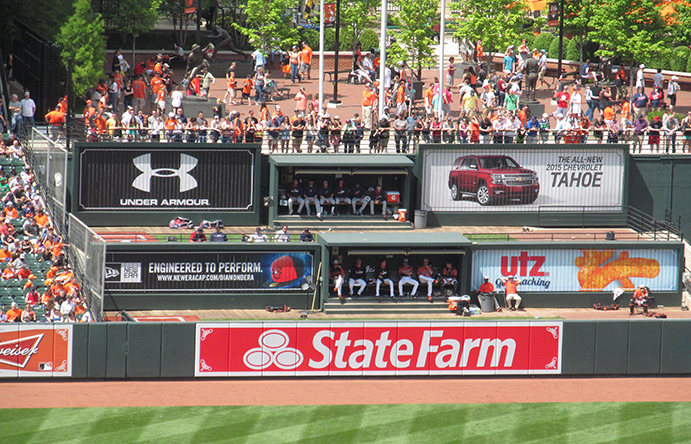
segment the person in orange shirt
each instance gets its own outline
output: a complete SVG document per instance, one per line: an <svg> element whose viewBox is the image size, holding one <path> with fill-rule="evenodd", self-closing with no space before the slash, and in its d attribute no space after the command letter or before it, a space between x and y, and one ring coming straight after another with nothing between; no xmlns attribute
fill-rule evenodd
<svg viewBox="0 0 691 444"><path fill-rule="evenodd" d="M244 104L244 100L247 99L249 105L251 105L251 92L254 86L254 83L251 75L247 75L247 78L243 81L242 88L242 93L240 103L242 105Z"/></svg>
<svg viewBox="0 0 691 444"><path fill-rule="evenodd" d="M2 273L2 277L4 280L8 280L15 279L17 276L16 272L13 265L10 263Z"/></svg>
<svg viewBox="0 0 691 444"><path fill-rule="evenodd" d="M644 285L639 285L630 301L630 315L634 315L634 307L639 306L643 308L645 314L648 314L648 291Z"/></svg>
<svg viewBox="0 0 691 444"><path fill-rule="evenodd" d="M147 86L146 82L142 79L143 76L138 78L132 83L133 95L133 106L135 114L140 110L144 110L145 105L147 96L147 91L146 93Z"/></svg>
<svg viewBox="0 0 691 444"><path fill-rule="evenodd" d="M480 296L490 297L491 296L494 300L494 307L497 312L501 312L502 309L493 293L494 293L494 286L489 280L489 276L483 276L483 282L480 286L479 290Z"/></svg>
<svg viewBox="0 0 691 444"><path fill-rule="evenodd" d="M0 250L0 262L6 262L11 260L12 258L12 253L9 251L7 246L6 245L1 249Z"/></svg>
<svg viewBox="0 0 691 444"><path fill-rule="evenodd" d="M11 309L6 312L6 317L7 315L8 322L21 322L21 317L23 313L23 310L21 310L16 302L12 302L11 307Z"/></svg>
<svg viewBox="0 0 691 444"><path fill-rule="evenodd" d="M522 299L517 293L517 285L521 284L523 280L516 280L514 276L510 276L506 279L502 278L501 280L505 287L506 291L506 300L508 308L513 311L518 310ZM512 305L515 300L515 307Z"/></svg>
<svg viewBox="0 0 691 444"><path fill-rule="evenodd" d="M372 86L370 84L366 84L365 89L363 92L362 101L362 116L364 128L368 130L372 129L372 110L375 103L377 99L376 93L372 90Z"/></svg>
<svg viewBox="0 0 691 444"><path fill-rule="evenodd" d="M300 54L300 68L299 72L304 78L305 74L307 79L311 79L310 74L311 66L311 62L313 54L313 50L308 46L307 42L303 42L302 45L303 48Z"/></svg>
<svg viewBox="0 0 691 444"><path fill-rule="evenodd" d="M23 267L19 269L17 273L17 278L21 280L26 279L31 275L31 272L29 268L27 267Z"/></svg>
<svg viewBox="0 0 691 444"><path fill-rule="evenodd" d="M56 140L60 139L61 133L62 128L65 122L65 117L64 113L60 110L61 106L59 103L55 110L51 111L45 115L45 119L49 124L49 136L52 140Z"/></svg>
<svg viewBox="0 0 691 444"><path fill-rule="evenodd" d="M87 100L86 103L86 107L83 113L86 126L87 125L88 125L91 118L95 113L96 109L93 105L93 104L92 100Z"/></svg>
<svg viewBox="0 0 691 444"><path fill-rule="evenodd" d="M19 217L18 213L12 202L7 202L2 212L2 218L4 219L11 218L9 219L14 219Z"/></svg>
<svg viewBox="0 0 691 444"><path fill-rule="evenodd" d="M44 213L42 209L39 209L36 215L34 218L36 221L38 226L42 229L46 227L49 223L49 219L47 215L45 214Z"/></svg>
<svg viewBox="0 0 691 444"><path fill-rule="evenodd" d="M223 102L230 105L234 105L237 103L234 101L235 97L235 90L237 86L237 82L234 71L235 63L233 63L228 69L226 74L227 84L227 89L225 94L223 98ZM226 102L228 97L230 97L230 102Z"/></svg>

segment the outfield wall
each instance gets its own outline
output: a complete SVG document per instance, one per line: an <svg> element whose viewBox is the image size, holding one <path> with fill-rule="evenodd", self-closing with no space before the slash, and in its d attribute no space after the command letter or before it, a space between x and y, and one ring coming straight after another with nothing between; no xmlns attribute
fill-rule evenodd
<svg viewBox="0 0 691 444"><path fill-rule="evenodd" d="M691 320L654 319L583 321L465 322L450 316L449 321L415 322L330 322L130 323L58 324L51 325L3 324L0 328L0 378L116 379L137 378L192 378L204 375L212 377L359 376L388 375L475 375L546 374L557 376L691 375Z"/></svg>

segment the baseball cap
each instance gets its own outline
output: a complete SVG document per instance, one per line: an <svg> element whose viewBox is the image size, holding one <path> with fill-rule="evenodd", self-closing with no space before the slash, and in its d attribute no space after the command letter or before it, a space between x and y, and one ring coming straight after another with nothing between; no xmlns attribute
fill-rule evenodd
<svg viewBox="0 0 691 444"><path fill-rule="evenodd" d="M305 226L304 231L309 231L309 229L310 228L306 227Z"/></svg>
<svg viewBox="0 0 691 444"><path fill-rule="evenodd" d="M644 69L645 67L645 65L644 64L640 64L639 67L640 69Z"/></svg>
<svg viewBox="0 0 691 444"><path fill-rule="evenodd" d="M484 277L483 275L483 280L489 280L489 277L485 275Z"/></svg>
<svg viewBox="0 0 691 444"><path fill-rule="evenodd" d="M333 262L335 264L339 264L339 263L338 259L334 259Z"/></svg>
<svg viewBox="0 0 691 444"><path fill-rule="evenodd" d="M510 279L515 279L515 276L511 275L507 278Z"/></svg>
<svg viewBox="0 0 691 444"><path fill-rule="evenodd" d="M408 262L408 258L404 258L403 261L404 262Z"/></svg>
<svg viewBox="0 0 691 444"><path fill-rule="evenodd" d="M541 49L541 53L546 53L548 52L544 49Z"/></svg>

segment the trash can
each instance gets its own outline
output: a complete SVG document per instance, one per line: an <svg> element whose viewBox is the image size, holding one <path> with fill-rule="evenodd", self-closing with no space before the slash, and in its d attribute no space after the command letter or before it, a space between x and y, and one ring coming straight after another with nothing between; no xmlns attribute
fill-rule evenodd
<svg viewBox="0 0 691 444"><path fill-rule="evenodd" d="M480 306L482 312L493 312L494 310L494 299L493 295L480 295L478 296L480 303L481 308Z"/></svg>
<svg viewBox="0 0 691 444"><path fill-rule="evenodd" d="M427 225L427 211L423 210L415 210L415 217L414 222L416 230L417 229L425 229Z"/></svg>

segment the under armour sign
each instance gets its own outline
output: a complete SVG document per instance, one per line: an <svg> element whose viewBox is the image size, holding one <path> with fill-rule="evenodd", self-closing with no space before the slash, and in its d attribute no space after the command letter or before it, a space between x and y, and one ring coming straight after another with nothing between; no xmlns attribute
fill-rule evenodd
<svg viewBox="0 0 691 444"><path fill-rule="evenodd" d="M126 148L79 147L79 210L121 210L145 212L150 211L192 210L209 211L252 211L255 198L255 154L252 150L236 148L174 147L161 148L157 143L144 146L133 145Z"/></svg>
<svg viewBox="0 0 691 444"><path fill-rule="evenodd" d="M136 157L133 161L136 168L143 172L132 183L133 187L146 192L150 192L151 186L151 179L154 177L169 178L178 177L180 181L179 191L182 193L188 191L197 187L197 180L189 173L197 166L198 160L190 155L184 154L180 154L180 165L179 169L163 168L152 169L151 164L151 153Z"/></svg>

